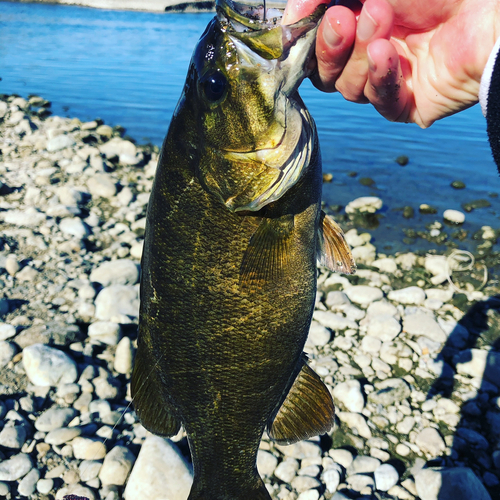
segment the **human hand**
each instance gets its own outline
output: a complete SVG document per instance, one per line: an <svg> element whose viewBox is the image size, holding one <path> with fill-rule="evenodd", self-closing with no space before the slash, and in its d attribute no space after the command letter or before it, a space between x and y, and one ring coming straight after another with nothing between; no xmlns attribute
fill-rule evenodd
<svg viewBox="0 0 500 500"><path fill-rule="evenodd" d="M430 126L434 121L467 108L477 102L481 76L490 53L500 33L500 4L495 0L364 0L364 4L358 19L356 11L341 5L336 5L328 9L318 31L316 47L318 71L312 82L320 89L329 92L337 90L348 100L360 103L370 102L383 116L392 121L413 122L424 128ZM312 12L322 0L289 0L284 22L290 23Z"/></svg>

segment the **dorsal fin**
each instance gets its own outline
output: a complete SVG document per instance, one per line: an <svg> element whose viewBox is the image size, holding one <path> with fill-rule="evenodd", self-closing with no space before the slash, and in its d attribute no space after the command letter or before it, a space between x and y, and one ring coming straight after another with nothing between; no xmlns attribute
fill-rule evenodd
<svg viewBox="0 0 500 500"><path fill-rule="evenodd" d="M318 375L306 364L305 359L302 359L302 367L289 392L273 421L268 427L268 433L271 439L280 444L291 444L295 442L328 432L334 424L335 407L329 391Z"/></svg>
<svg viewBox="0 0 500 500"><path fill-rule="evenodd" d="M171 437L178 433L181 426L177 419L171 413L170 406L161 389L162 383L158 376L157 365L156 361L153 359L144 343L139 343L135 359L131 383L131 393L135 410L143 426L148 430L154 434L166 437Z"/></svg>
<svg viewBox="0 0 500 500"><path fill-rule="evenodd" d="M318 253L317 257L320 264L326 267L332 271L339 272L346 274L354 274L356 270L356 266L350 249L346 241L342 230L332 218L321 211L318 229Z"/></svg>

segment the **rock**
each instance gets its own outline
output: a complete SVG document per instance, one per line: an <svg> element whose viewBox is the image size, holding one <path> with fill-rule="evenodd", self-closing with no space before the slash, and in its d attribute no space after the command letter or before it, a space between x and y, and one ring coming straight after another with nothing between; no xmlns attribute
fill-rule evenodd
<svg viewBox="0 0 500 500"><path fill-rule="evenodd" d="M300 493L296 500L319 500L320 496L318 490L314 489Z"/></svg>
<svg viewBox="0 0 500 500"><path fill-rule="evenodd" d="M444 451L446 449L446 445L443 439L437 430L431 427L429 427L424 429L417 435L415 443L423 452L428 454L433 457L437 457L441 455Z"/></svg>
<svg viewBox="0 0 500 500"><path fill-rule="evenodd" d="M112 377L107 377L101 376L94 379L93 383L95 390L95 392L100 399L116 399L120 395L121 391L121 386L120 382L116 379Z"/></svg>
<svg viewBox="0 0 500 500"><path fill-rule="evenodd" d="M351 380L338 384L333 391L333 397L342 403L349 412L360 413L364 407L364 397L361 390L361 386L358 380Z"/></svg>
<svg viewBox="0 0 500 500"><path fill-rule="evenodd" d="M90 178L87 182L87 186L90 193L92 197L100 198L98 197L109 199L115 196L117 191L116 184L112 178L105 174L96 174Z"/></svg>
<svg viewBox="0 0 500 500"><path fill-rule="evenodd" d="M440 343L446 342L447 336L434 318L430 315L424 312L419 311L414 314L406 315L403 320L403 330L411 335L419 336L423 336Z"/></svg>
<svg viewBox="0 0 500 500"><path fill-rule="evenodd" d="M267 451L263 450L259 450L257 456L257 468L261 476L271 477L278 464L278 459L271 453Z"/></svg>
<svg viewBox="0 0 500 500"><path fill-rule="evenodd" d="M500 387L500 353L494 350L489 351L477 349L469 349L460 352L454 359L456 365L456 369L459 374L469 375L473 377L483 377L490 382Z"/></svg>
<svg viewBox="0 0 500 500"><path fill-rule="evenodd" d="M338 412L338 418L347 425L350 429L357 430L358 434L366 439L368 439L372 437L371 431L367 424L365 418L361 414L349 412Z"/></svg>
<svg viewBox="0 0 500 500"><path fill-rule="evenodd" d="M161 498L167 498L171 500L184 500L188 497L192 482L192 474L190 469L181 454L171 442L156 436L148 436L144 442L131 473L124 494L125 500L157 500Z"/></svg>
<svg viewBox="0 0 500 500"><path fill-rule="evenodd" d="M54 483L53 479L40 479L37 483L36 487L37 487L38 492L44 495L46 495L53 489Z"/></svg>
<svg viewBox="0 0 500 500"><path fill-rule="evenodd" d="M50 431L45 438L45 442L51 445L59 446L68 442L77 437L81 435L82 430L78 427L69 427L64 428L57 428Z"/></svg>
<svg viewBox="0 0 500 500"><path fill-rule="evenodd" d="M88 329L88 335L91 339L96 340L104 344L111 345L117 345L120 340L122 334L121 330L121 326L117 323L112 322L108 321L98 321L91 324Z"/></svg>
<svg viewBox="0 0 500 500"><path fill-rule="evenodd" d="M106 455L106 448L104 444L99 440L95 438L81 437L76 437L71 443L73 450L74 456L76 459L87 460L98 460L103 459Z"/></svg>
<svg viewBox="0 0 500 500"><path fill-rule="evenodd" d="M348 450L339 448L341 449L330 449L328 453L331 458L337 463L346 469L349 467L353 460L353 454Z"/></svg>
<svg viewBox="0 0 500 500"><path fill-rule="evenodd" d="M463 467L456 467L454 468L431 468L421 470L415 477L415 481L417 492L421 500L492 500L484 486L474 474L471 469Z"/></svg>
<svg viewBox="0 0 500 500"><path fill-rule="evenodd" d="M35 228L39 227L43 225L46 219L46 215L40 212L34 208L32 207L25 210L9 210L3 214L3 219L5 223L14 225L22 227Z"/></svg>
<svg viewBox="0 0 500 500"><path fill-rule="evenodd" d="M15 336L16 334L16 328L12 325L5 323L1 323L0 321L0 341L4 341ZM0 311L0 315L2 314ZM1 305L0 308L1 310Z"/></svg>
<svg viewBox="0 0 500 500"><path fill-rule="evenodd" d="M113 128L108 125L102 125L98 126L96 130L96 133L104 137L108 138L112 138L113 134Z"/></svg>
<svg viewBox="0 0 500 500"><path fill-rule="evenodd" d="M362 474L353 474L355 475L348 476L346 480L349 488L355 491L360 492L365 489L368 488L372 489L374 486L374 481L372 477Z"/></svg>
<svg viewBox="0 0 500 500"><path fill-rule="evenodd" d="M73 343L83 340L84 336L80 329L77 325L64 323L60 321L49 321L47 323L33 326L22 331L15 339L16 343L23 349L34 344L53 344L61 346L68 346Z"/></svg>
<svg viewBox="0 0 500 500"><path fill-rule="evenodd" d="M396 261L392 258L381 258L383 259L378 259L373 262L372 261L372 266L376 267L377 268L382 272L392 274L397 270L397 266Z"/></svg>
<svg viewBox="0 0 500 500"><path fill-rule="evenodd" d="M118 259L101 264L100 266L94 269L90 275L90 280L93 282L98 282L104 287L112 285L134 285L138 282L139 276L139 268L133 261L126 259Z"/></svg>
<svg viewBox="0 0 500 500"><path fill-rule="evenodd" d="M124 485L135 461L135 456L125 446L115 446L106 456L99 474L99 478L103 485L110 485L111 484L120 486Z"/></svg>
<svg viewBox="0 0 500 500"><path fill-rule="evenodd" d="M364 244L366 245L359 246L352 249L352 255L355 262L360 263L364 263L369 265L375 260L376 254L376 247L369 243Z"/></svg>
<svg viewBox="0 0 500 500"><path fill-rule="evenodd" d="M321 456L322 452L321 447L317 444L310 441L301 441L288 445L275 445L286 457L290 457L301 460L307 458Z"/></svg>
<svg viewBox="0 0 500 500"><path fill-rule="evenodd" d="M64 487L58 490L55 496L56 500L63 500L67 496L73 495L80 499L80 498L84 498L86 500L97 500L94 492L91 488L84 486L80 484L73 484Z"/></svg>
<svg viewBox="0 0 500 500"><path fill-rule="evenodd" d="M397 429L398 433L406 435L410 434L409 433L413 428L416 422L415 418L411 416L406 416L402 421L397 424Z"/></svg>
<svg viewBox="0 0 500 500"><path fill-rule="evenodd" d="M388 464L381 464L374 472L374 474L376 489L380 491L387 491L399 482L399 475L396 469L392 465Z"/></svg>
<svg viewBox="0 0 500 500"><path fill-rule="evenodd" d="M29 497L34 494L36 489L36 485L40 477L40 472L36 468L32 468L26 476L19 482L18 487L18 493L25 497Z"/></svg>
<svg viewBox="0 0 500 500"><path fill-rule="evenodd" d="M338 291L329 291L326 297L325 303L328 308L336 308L334 307L350 304L350 300L344 292Z"/></svg>
<svg viewBox="0 0 500 500"><path fill-rule="evenodd" d="M368 317L383 316L394 316L392 317L399 315L398 310L393 304L384 299L378 301L371 303L368 307L366 311Z"/></svg>
<svg viewBox="0 0 500 500"><path fill-rule="evenodd" d="M297 460L293 458L286 458L275 468L274 474L277 478L286 483L290 483L296 475L299 468L299 465Z"/></svg>
<svg viewBox="0 0 500 500"><path fill-rule="evenodd" d="M391 342L401 331L401 323L391 315L384 315L371 316L367 329L367 334L380 340L383 342Z"/></svg>
<svg viewBox="0 0 500 500"><path fill-rule="evenodd" d="M28 377L33 384L41 386L54 386L65 383L71 383L76 381L78 374L76 363L67 355L58 349L52 348L42 344L34 344L23 349L23 363Z"/></svg>
<svg viewBox="0 0 500 500"><path fill-rule="evenodd" d="M443 216L444 220L450 223L455 224L462 224L465 220L465 215L464 213L457 210L456 210L449 209L444 211Z"/></svg>
<svg viewBox="0 0 500 500"><path fill-rule="evenodd" d="M0 341L0 370L6 366L10 362L17 352L17 348L16 348L15 344L8 342L4 341Z"/></svg>
<svg viewBox="0 0 500 500"><path fill-rule="evenodd" d="M391 405L396 402L400 402L409 397L411 393L410 388L404 380L399 378L390 378L375 384L377 391L373 392L368 395L368 401L376 405L380 404L386 407Z"/></svg>
<svg viewBox="0 0 500 500"><path fill-rule="evenodd" d="M307 476L296 476L291 482L291 486L299 493L305 492L318 487L322 484L315 478Z"/></svg>
<svg viewBox="0 0 500 500"><path fill-rule="evenodd" d="M321 325L334 331L341 330L345 330L350 328L357 329L357 325L356 322L345 317L340 314L327 311L316 310L313 314L313 319Z"/></svg>
<svg viewBox="0 0 500 500"><path fill-rule="evenodd" d="M9 459L0 462L0 481L15 481L20 479L26 475L32 469L33 465L31 457L27 454L23 453L19 453L10 457Z"/></svg>
<svg viewBox="0 0 500 500"><path fill-rule="evenodd" d="M397 302L403 304L419 304L423 303L426 297L424 290L419 287L415 286L411 286L403 289L390 291L388 295L389 299Z"/></svg>
<svg viewBox="0 0 500 500"><path fill-rule="evenodd" d="M27 433L24 425L10 425L6 424L0 433L0 446L7 448L20 450L25 442Z"/></svg>
<svg viewBox="0 0 500 500"><path fill-rule="evenodd" d="M368 353L373 354L377 354L380 350L382 345L382 341L380 339L373 337L369 335L367 335L362 338L361 347L360 345L362 351Z"/></svg>
<svg viewBox="0 0 500 500"><path fill-rule="evenodd" d="M364 285L357 285L349 288L345 290L345 293L352 302L363 305L367 305L375 301L379 300L383 298L383 293L381 289Z"/></svg>
<svg viewBox="0 0 500 500"><path fill-rule="evenodd" d="M325 485L328 492L333 493L336 491L340 483L340 472L336 469L328 469L324 470L321 477Z"/></svg>
<svg viewBox="0 0 500 500"><path fill-rule="evenodd" d="M80 239L86 238L91 232L89 228L81 219L72 217L66 217L61 220L59 225L60 230L65 234L70 236L74 236Z"/></svg>
<svg viewBox="0 0 500 500"><path fill-rule="evenodd" d="M70 148L75 145L75 139L69 135L63 134L52 138L47 141L46 149L50 152L54 152L59 151L63 149Z"/></svg>
<svg viewBox="0 0 500 500"><path fill-rule="evenodd" d="M99 147L100 152L105 155L107 159L112 160L123 155L135 157L137 153L137 149L135 145L130 141L120 138L116 137L105 143Z"/></svg>
<svg viewBox="0 0 500 500"><path fill-rule="evenodd" d="M378 469L380 465L380 460L372 457L359 455L354 460L350 466L347 471L348 476L352 474L363 473L371 473Z"/></svg>
<svg viewBox="0 0 500 500"><path fill-rule="evenodd" d="M96 318L105 321L109 320L124 324L132 323L139 314L139 306L138 287L127 285L112 285L103 289L98 295L95 300L96 312Z"/></svg>
<svg viewBox="0 0 500 500"><path fill-rule="evenodd" d="M346 206L345 211L349 214L358 212L365 213L374 213L382 207L383 203L381 199L377 197L361 197L352 201Z"/></svg>
<svg viewBox="0 0 500 500"><path fill-rule="evenodd" d="M69 422L77 415L77 411L72 408L62 408L55 406L53 406L41 414L36 420L34 425L37 430L43 432L49 432L61 428L66 427Z"/></svg>
<svg viewBox="0 0 500 500"><path fill-rule="evenodd" d="M133 364L134 353L134 349L130 340L128 337L124 337L118 344L115 354L114 364L114 368L118 373L122 374L126 374L131 372Z"/></svg>

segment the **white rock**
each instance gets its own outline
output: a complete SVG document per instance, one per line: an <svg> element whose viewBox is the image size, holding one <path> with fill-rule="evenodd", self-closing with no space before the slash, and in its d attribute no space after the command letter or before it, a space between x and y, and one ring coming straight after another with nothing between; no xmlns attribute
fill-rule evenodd
<svg viewBox="0 0 500 500"><path fill-rule="evenodd" d="M46 495L52 490L54 486L54 482L53 479L40 479L37 483L36 487L37 487L38 492L44 495Z"/></svg>
<svg viewBox="0 0 500 500"><path fill-rule="evenodd" d="M383 293L380 288L372 287L364 285L357 285L349 288L345 290L346 294L352 302L363 305L367 305L375 301L379 300L383 297Z"/></svg>
<svg viewBox="0 0 500 500"><path fill-rule="evenodd" d="M67 217L60 220L59 227L62 232L70 236L74 236L80 239L87 237L91 232L89 228L81 219L74 217Z"/></svg>
<svg viewBox="0 0 500 500"><path fill-rule="evenodd" d="M103 289L98 295L95 300L96 312L95 314L97 319L105 321L111 320L123 324L132 323L139 314L139 304L138 289L136 286L124 285L112 285Z"/></svg>
<svg viewBox="0 0 500 500"><path fill-rule="evenodd" d="M117 191L116 184L112 178L105 174L96 174L90 178L87 182L87 186L90 194L94 197L102 197L108 199L114 197Z"/></svg>
<svg viewBox="0 0 500 500"><path fill-rule="evenodd" d="M90 275L90 280L93 282L98 282L104 287L112 285L134 285L138 282L139 276L139 269L136 263L128 259L118 259L113 261L105 262L93 270Z"/></svg>
<svg viewBox="0 0 500 500"><path fill-rule="evenodd" d="M363 245L356 247L352 249L352 254L354 261L360 263L371 264L375 260L376 254L376 247L370 243L367 243Z"/></svg>
<svg viewBox="0 0 500 500"><path fill-rule="evenodd" d="M17 352L17 349L14 343L4 341L0 341L0 370L6 366L10 362Z"/></svg>
<svg viewBox="0 0 500 500"><path fill-rule="evenodd" d="M117 137L110 140L99 147L100 152L105 155L108 159L112 159L121 155L136 156L137 150L136 146L130 141Z"/></svg>
<svg viewBox="0 0 500 500"><path fill-rule="evenodd" d="M415 482L418 495L422 500L491 500L490 496L481 482L474 474L471 469L463 467L457 467L455 468L435 468L423 469L415 476Z"/></svg>
<svg viewBox="0 0 500 500"><path fill-rule="evenodd" d="M271 453L267 451L263 450L259 450L257 456L257 468L261 476L271 477L278 464L278 459Z"/></svg>
<svg viewBox="0 0 500 500"><path fill-rule="evenodd" d="M374 486L374 479L371 477L364 474L355 474L347 477L346 481L350 489L359 492L363 490L368 488L372 489Z"/></svg>
<svg viewBox="0 0 500 500"><path fill-rule="evenodd" d="M3 214L3 219L5 223L14 225L34 228L39 227L43 225L46 219L46 215L40 212L34 208L31 207L25 210L9 210Z"/></svg>
<svg viewBox="0 0 500 500"><path fill-rule="evenodd" d="M338 416L340 420L346 424L350 429L356 429L359 435L367 439L371 438L372 436L370 429L367 424L365 418L361 414L349 412L338 412Z"/></svg>
<svg viewBox="0 0 500 500"><path fill-rule="evenodd" d="M128 337L124 337L118 344L116 349L114 363L114 367L117 372L122 374L126 374L130 373L132 369L134 353L134 349L130 340Z"/></svg>
<svg viewBox="0 0 500 500"><path fill-rule="evenodd" d="M330 291L327 295L325 302L326 306L330 308L334 308L340 306L350 304L350 300L344 292L340 291Z"/></svg>
<svg viewBox="0 0 500 500"><path fill-rule="evenodd" d="M433 457L439 457L443 453L446 448L446 445L443 439L437 430L431 427L428 427L419 432L416 438L415 444L419 447L421 451L430 455Z"/></svg>
<svg viewBox="0 0 500 500"><path fill-rule="evenodd" d="M57 349L41 344L34 344L23 349L23 363L28 377L33 384L41 386L54 386L66 383L72 383L76 381L78 374L76 363L65 353Z"/></svg>
<svg viewBox="0 0 500 500"><path fill-rule="evenodd" d="M375 471L380 465L380 460L369 456L358 455L354 460L347 471L348 475L359 473L371 473Z"/></svg>
<svg viewBox="0 0 500 500"><path fill-rule="evenodd" d="M403 379L397 378L390 378L375 384L376 391L372 392L368 395L368 401L376 405L380 404L386 407L410 397L411 392L409 386Z"/></svg>
<svg viewBox="0 0 500 500"><path fill-rule="evenodd" d="M69 422L76 416L77 412L74 408L62 408L55 406L53 406L42 413L35 421L35 427L38 431L45 432L49 432L61 428L66 427Z"/></svg>
<svg viewBox="0 0 500 500"><path fill-rule="evenodd" d="M390 273L390 274L394 273L397 269L397 265L395 260L392 258L381 258L383 259L378 259L373 262L372 261L372 266L376 267L377 268L381 271L385 273Z"/></svg>
<svg viewBox="0 0 500 500"><path fill-rule="evenodd" d="M390 291L388 295L389 299L397 302L403 304L419 304L423 303L426 297L424 290L419 287L415 286L411 286L403 289Z"/></svg>
<svg viewBox="0 0 500 500"><path fill-rule="evenodd" d="M413 314L405 316L403 320L403 330L411 335L426 337L437 342L443 343L446 341L447 337L442 329L433 317L426 313L420 311Z"/></svg>
<svg viewBox="0 0 500 500"><path fill-rule="evenodd" d="M88 335L91 339L96 340L105 344L110 345L117 345L120 340L122 333L120 324L114 322L108 321L98 321L88 326Z"/></svg>
<svg viewBox="0 0 500 500"><path fill-rule="evenodd" d="M76 459L87 460L98 460L103 459L106 455L106 447L99 439L86 437L76 437L71 443L73 450L74 456Z"/></svg>
<svg viewBox="0 0 500 500"><path fill-rule="evenodd" d="M0 322L0 341L4 341L15 336L16 334L16 328L12 325L5 323Z"/></svg>
<svg viewBox="0 0 500 500"><path fill-rule="evenodd" d="M299 465L297 460L293 458L286 458L275 468L274 475L279 479L286 483L290 483L296 475L299 468Z"/></svg>
<svg viewBox="0 0 500 500"><path fill-rule="evenodd" d="M77 483L72 485L66 486L58 490L55 496L56 500L62 500L68 495L73 495L84 498L90 500L97 500L94 491L90 488Z"/></svg>
<svg viewBox="0 0 500 500"><path fill-rule="evenodd" d="M25 497L29 497L35 493L37 481L40 479L40 473L35 467L18 483L18 493Z"/></svg>
<svg viewBox="0 0 500 500"><path fill-rule="evenodd" d="M333 397L342 403L349 412L360 413L364 407L364 397L361 389L361 385L358 380L354 379L338 384L333 391Z"/></svg>
<svg viewBox="0 0 500 500"><path fill-rule="evenodd" d="M399 334L401 330L401 326L400 322L390 315L380 315L376 316L372 316L368 324L367 330L367 334L374 337L379 339L384 342L392 341Z"/></svg>
<svg viewBox="0 0 500 500"><path fill-rule="evenodd" d="M345 449L333 449L329 450L328 454L335 462L339 464L346 469L350 466L354 458L351 452Z"/></svg>
<svg viewBox="0 0 500 500"><path fill-rule="evenodd" d="M48 140L46 148L48 152L53 152L72 147L76 144L74 138L69 135L63 134L52 138Z"/></svg>
<svg viewBox="0 0 500 500"><path fill-rule="evenodd" d="M301 460L305 458L316 457L321 456L322 452L321 447L317 444L313 442L309 441L301 441L288 445L275 445L286 457L290 457Z"/></svg>
<svg viewBox="0 0 500 500"><path fill-rule="evenodd" d="M383 203L381 199L377 197L360 197L348 203L345 210L348 214L357 212L368 213L374 213L382 207Z"/></svg>
<svg viewBox="0 0 500 500"><path fill-rule="evenodd" d="M115 446L106 456L99 474L99 478L103 485L116 485L120 486L124 485L135 461L135 457L132 452L123 446Z"/></svg>
<svg viewBox="0 0 500 500"><path fill-rule="evenodd" d="M179 451L171 442L156 436L148 436L142 445L141 450L130 475L124 494L125 500L157 500L161 499L176 500L184 500L188 497L192 482L192 472Z"/></svg>
<svg viewBox="0 0 500 500"><path fill-rule="evenodd" d="M426 270L430 272L434 276L439 276L447 273L448 271L447 256L426 256L424 262L424 266Z"/></svg>
<svg viewBox="0 0 500 500"><path fill-rule="evenodd" d="M315 478L307 476L296 476L291 482L291 486L299 493L305 492L318 487L322 484Z"/></svg>
<svg viewBox="0 0 500 500"><path fill-rule="evenodd" d="M334 493L337 489L340 482L340 474L338 470L334 469L326 469L322 474L322 479L329 493Z"/></svg>
<svg viewBox="0 0 500 500"><path fill-rule="evenodd" d="M23 477L32 469L33 465L32 460L30 456L24 453L19 453L19 454L12 456L8 459L0 462L0 481L14 481L18 480Z"/></svg>
<svg viewBox="0 0 500 500"><path fill-rule="evenodd" d="M64 428L57 428L50 431L45 438L45 442L52 445L59 446L66 443L79 436L82 432L81 428L77 427L68 427Z"/></svg>
<svg viewBox="0 0 500 500"><path fill-rule="evenodd" d="M374 472L374 474L376 489L380 491L387 491L399 482L399 475L396 469L392 465L388 464L381 464Z"/></svg>
<svg viewBox="0 0 500 500"><path fill-rule="evenodd" d="M444 211L443 216L445 220L454 224L462 224L465 220L465 215L464 213L457 210L449 209Z"/></svg>
<svg viewBox="0 0 500 500"><path fill-rule="evenodd" d="M319 500L320 496L319 492L315 489L311 489L303 492L298 495L297 500Z"/></svg>
<svg viewBox="0 0 500 500"><path fill-rule="evenodd" d="M368 316L379 316L381 315L396 316L399 314L397 308L393 304L384 299L378 301L371 303L368 307L366 311Z"/></svg>
<svg viewBox="0 0 500 500"><path fill-rule="evenodd" d="M353 329L357 329L357 325L355 321L347 318L338 313L334 313L330 311L326 311L316 310L313 314L313 319L321 325L334 331L340 330Z"/></svg>
<svg viewBox="0 0 500 500"><path fill-rule="evenodd" d="M363 337L360 348L364 352L372 354L377 354L380 350L382 345L382 341L380 339L373 337L369 335L367 335Z"/></svg>

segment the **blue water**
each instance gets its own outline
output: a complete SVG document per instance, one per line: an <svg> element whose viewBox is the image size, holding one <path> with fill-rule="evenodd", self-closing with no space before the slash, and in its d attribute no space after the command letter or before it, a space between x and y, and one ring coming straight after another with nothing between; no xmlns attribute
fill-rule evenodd
<svg viewBox="0 0 500 500"><path fill-rule="evenodd" d="M190 56L196 42L213 14L166 14L99 10L69 6L0 2L0 93L38 94L52 101L54 114L89 120L99 117L112 125L120 124L139 142L161 144L183 85ZM318 125L323 156L324 170L334 175L334 182L325 185L324 198L329 203L345 204L356 196L379 195L385 202L384 238L391 241L402 237L398 224L406 223L399 212L391 212L393 208L410 205L417 209L421 202L436 206L441 212L435 216L417 216L413 223L423 225L435 219L440 220L442 211L448 208L460 209L461 202L487 197L493 207L468 213L465 228L472 230L485 223L499 227L500 202L488 194L499 192L500 182L488 145L484 119L478 106L442 121L423 131L414 125L388 123L370 107L346 102L341 96L321 93L305 81L301 93ZM467 188L462 191L453 190L449 184L456 179L466 182ZM409 156L411 162L405 167L399 166L394 159L401 154ZM361 186L358 180L368 176L376 182L372 187ZM353 171L359 174L354 178L346 175ZM397 234L390 233L397 226Z"/></svg>

